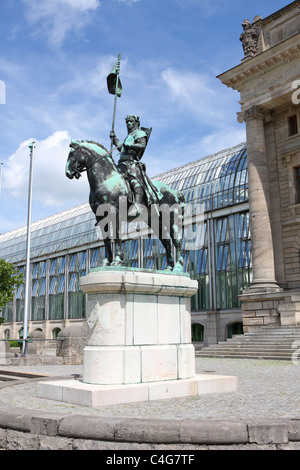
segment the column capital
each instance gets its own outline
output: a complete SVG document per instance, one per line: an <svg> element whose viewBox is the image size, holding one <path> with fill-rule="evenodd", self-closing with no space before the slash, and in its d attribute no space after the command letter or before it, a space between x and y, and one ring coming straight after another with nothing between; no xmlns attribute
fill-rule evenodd
<svg viewBox="0 0 300 470"><path fill-rule="evenodd" d="M270 112L256 105L255 105L243 112L239 112L237 113L238 117L237 119L239 123L246 122L252 119L257 119L266 120L269 116L270 118Z"/></svg>

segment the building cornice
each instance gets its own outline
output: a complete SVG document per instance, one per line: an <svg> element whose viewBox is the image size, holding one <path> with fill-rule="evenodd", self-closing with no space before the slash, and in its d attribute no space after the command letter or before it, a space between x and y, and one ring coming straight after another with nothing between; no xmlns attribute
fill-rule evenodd
<svg viewBox="0 0 300 470"><path fill-rule="evenodd" d="M240 91L248 84L259 79L263 76L271 73L275 70L285 67L289 63L299 61L300 57L300 32L291 38L247 60L242 61L239 65L217 76L220 81L227 86L235 90Z"/></svg>

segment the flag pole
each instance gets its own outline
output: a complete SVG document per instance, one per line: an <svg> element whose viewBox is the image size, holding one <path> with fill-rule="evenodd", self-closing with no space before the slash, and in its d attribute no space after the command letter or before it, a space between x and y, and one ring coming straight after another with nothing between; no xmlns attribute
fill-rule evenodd
<svg viewBox="0 0 300 470"><path fill-rule="evenodd" d="M118 94L119 79L119 75L121 58L121 54L119 53L118 57L118 61L116 65L116 83L115 90L114 107L112 125L112 132L114 132L115 126L116 111ZM111 139L111 152L113 149L113 139Z"/></svg>
<svg viewBox="0 0 300 470"><path fill-rule="evenodd" d="M22 356L24 357L28 356L28 339L27 341L28 334L28 321L29 315L30 293L30 249L31 227L31 217L32 195L32 188L33 166L33 150L35 147L35 142L33 141L29 147L30 149L30 166L29 179L28 202L27 229L26 259L25 289L25 300L24 311L23 334L23 339Z"/></svg>
<svg viewBox="0 0 300 470"><path fill-rule="evenodd" d="M0 200L1 198L2 188L2 184L3 168L3 163L1 163L0 174Z"/></svg>

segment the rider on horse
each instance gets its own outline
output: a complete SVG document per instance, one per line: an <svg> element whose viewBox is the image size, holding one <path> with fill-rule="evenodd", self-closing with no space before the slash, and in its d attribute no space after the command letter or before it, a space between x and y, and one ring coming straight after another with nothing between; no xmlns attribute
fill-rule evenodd
<svg viewBox="0 0 300 470"><path fill-rule="evenodd" d="M110 137L120 152L120 156L118 164L118 168L124 175L127 181L129 182L132 193L132 197L134 204L130 209L128 213L129 216L136 216L140 214L142 204L150 205L149 204L158 202L160 196L157 191L153 186L151 180L147 177L145 165L141 161L143 155L146 148L151 131L151 129L145 128L140 128L140 121L138 116L130 115L125 118L128 134L123 144L118 140L114 132L111 130Z"/></svg>

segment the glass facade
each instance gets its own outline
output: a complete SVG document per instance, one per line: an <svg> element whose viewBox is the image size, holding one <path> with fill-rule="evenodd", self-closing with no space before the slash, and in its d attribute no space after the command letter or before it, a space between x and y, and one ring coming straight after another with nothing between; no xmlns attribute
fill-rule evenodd
<svg viewBox="0 0 300 470"><path fill-rule="evenodd" d="M172 188L181 191L185 194L185 201L197 205L201 204L206 212L237 204L248 200L248 180L247 165L246 144L241 144L231 149L225 150L219 153L188 164L182 167L160 175L154 179L160 180Z"/></svg>
<svg viewBox="0 0 300 470"><path fill-rule="evenodd" d="M87 251L84 251L71 255L69 264L68 269L68 318L81 318L85 317L85 295L80 291L79 284L79 278L86 275L87 255Z"/></svg>
<svg viewBox="0 0 300 470"><path fill-rule="evenodd" d="M50 260L49 279L49 319L51 320L64 318L64 309L65 287L65 256L64 256Z"/></svg>
<svg viewBox="0 0 300 470"><path fill-rule="evenodd" d="M45 314L46 301L45 303L46 295L46 274L47 262L43 260L42 262L33 264L32 277L32 295L31 293L32 301L32 320L45 320L46 317Z"/></svg>
<svg viewBox="0 0 300 470"><path fill-rule="evenodd" d="M182 191L185 196L185 202L191 205L193 214L200 208L203 213L203 219L200 223L185 228L183 248L185 249L185 239L189 238L188 231L193 232L196 242L194 249L184 251L184 270L190 273L191 277L198 280L199 286L198 293L192 299L192 310L196 311L239 308L238 295L250 285L252 273L251 266L251 241L249 223L247 158L246 145L242 144L235 147L186 165L165 174L159 175L159 179L174 189Z"/></svg>
<svg viewBox="0 0 300 470"><path fill-rule="evenodd" d="M185 224L183 235L184 270L200 283L198 293L192 299L192 311L209 311L219 309L233 309L239 307L238 295L251 283L251 240L249 224L247 156L245 143L234 147L159 175L154 178L183 193L192 214L201 213L200 218ZM101 265L104 255L104 247L100 237L99 228L95 226L95 218L88 204L82 204L69 210L64 211L34 223L31 228L31 304L30 319L35 321L73 319L85 318L86 313L85 298L79 287L79 278L87 274L88 270ZM123 249L127 266L150 269L164 269L166 261L164 250L160 242L149 235L141 236L131 240L124 240ZM0 257L15 264L24 272L26 249L26 226L8 233L0 235ZM17 289L14 301L7 305L1 314L9 321L23 321L24 309L24 284ZM192 250L189 242L192 236L193 241Z"/></svg>

